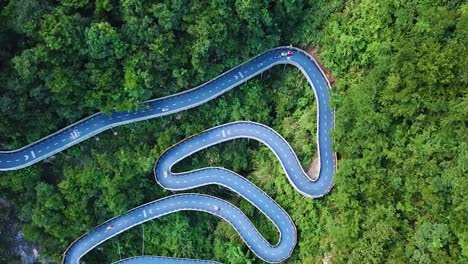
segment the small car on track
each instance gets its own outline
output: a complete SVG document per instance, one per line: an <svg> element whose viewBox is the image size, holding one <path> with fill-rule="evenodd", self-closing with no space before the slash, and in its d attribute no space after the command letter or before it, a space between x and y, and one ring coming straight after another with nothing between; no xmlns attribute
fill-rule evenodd
<svg viewBox="0 0 468 264"><path fill-rule="evenodd" d="M219 211L220 209L220 207L215 205L214 204L213 208L215 211Z"/></svg>
<svg viewBox="0 0 468 264"><path fill-rule="evenodd" d="M166 108L162 108L162 112L166 112L169 111L169 108L165 107Z"/></svg>
<svg viewBox="0 0 468 264"><path fill-rule="evenodd" d="M106 227L106 230L111 230L114 228L112 227L114 226L110 225Z"/></svg>

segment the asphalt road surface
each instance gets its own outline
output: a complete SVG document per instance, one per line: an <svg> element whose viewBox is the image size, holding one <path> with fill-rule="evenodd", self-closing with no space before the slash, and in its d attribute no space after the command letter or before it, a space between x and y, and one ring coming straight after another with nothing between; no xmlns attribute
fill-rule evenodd
<svg viewBox="0 0 468 264"><path fill-rule="evenodd" d="M287 142L275 131L264 125L252 122L236 122L216 127L181 142L166 151L158 160L154 169L157 182L164 188L172 190L185 190L200 186L214 184L228 188L242 196L264 213L277 228L280 234L279 242L275 245L271 245L263 238L244 214L232 204L212 196L197 194L183 194L170 196L138 207L104 223L75 241L64 254L63 263L79 263L81 257L89 251L110 238L134 226L170 213L186 210L202 211L218 216L231 224L249 247L258 257L269 263L281 262L290 256L296 244L296 229L288 214L260 189L238 174L222 168L207 168L181 173L172 173L171 169L174 164L188 156L212 145L237 138L251 138L260 141L271 149L279 160L289 181L298 192L308 197L320 197L328 193L333 185L333 176L335 169L335 157L331 147L331 140L329 134L334 125L333 112L329 105L329 84L323 73L313 59L301 50L289 47L279 47L266 52L198 87L170 96L148 101L146 109L132 112L113 112L110 116L98 113L82 120L27 146L17 150L0 152L0 171L15 170L29 166L110 128L138 121L171 114L197 106L213 99L277 64L292 64L301 70L313 89L316 97L318 110L317 119L318 123L317 136L320 165L319 179L311 181L300 165L294 152ZM119 261L119 263L215 263L208 261L142 256ZM280 54L293 51L285 57Z"/></svg>

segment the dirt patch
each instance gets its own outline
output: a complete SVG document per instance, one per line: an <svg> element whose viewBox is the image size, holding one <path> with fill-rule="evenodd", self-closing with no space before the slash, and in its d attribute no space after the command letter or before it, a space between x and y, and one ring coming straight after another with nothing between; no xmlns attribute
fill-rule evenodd
<svg viewBox="0 0 468 264"><path fill-rule="evenodd" d="M326 76L329 81L331 86L333 86L336 80L336 78L332 75L331 70L327 68L321 63L319 58L318 55L318 48L316 47L307 47L306 46L305 51L314 58L324 72Z"/></svg>
<svg viewBox="0 0 468 264"><path fill-rule="evenodd" d="M319 159L317 155L315 155L312 159L308 169L307 171L307 175L309 178L310 179L314 181L318 179L320 170L320 164Z"/></svg>
<svg viewBox="0 0 468 264"><path fill-rule="evenodd" d="M325 254L322 260L322 264L332 264L331 258L331 254L329 253L325 253Z"/></svg>

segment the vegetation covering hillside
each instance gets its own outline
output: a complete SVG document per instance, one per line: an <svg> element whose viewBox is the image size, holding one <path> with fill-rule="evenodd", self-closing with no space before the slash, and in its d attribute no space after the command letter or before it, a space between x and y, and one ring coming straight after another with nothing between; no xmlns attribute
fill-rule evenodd
<svg viewBox="0 0 468 264"><path fill-rule="evenodd" d="M292 44L301 48L318 47L320 61L333 72L336 82L331 93L336 112L336 126L333 136L339 159L334 188L328 196L315 200L304 198L289 185L275 156L265 147L251 140L238 140L210 148L181 162L176 169L180 171L214 165L231 169L247 177L273 197L291 216L298 228L298 245L288 263L320 263L324 257L335 263L464 263L468 262L468 196L468 49L468 6L464 1L316 0L277 1L99 0L10 0L0 2L0 142L4 150L17 148L38 139L96 111L140 109L144 100L167 95L198 85L255 55L275 46ZM0 196L14 203L26 238L39 242L42 255L57 261L71 242L104 221L136 206L170 194L155 183L152 171L155 159L168 147L182 139L216 125L236 120L252 120L272 126L290 142L306 169L316 151L314 97L304 77L293 67L277 67L221 97L202 106L171 116L124 126L80 144L38 165L0 175ZM105 243L85 257L86 263L107 263L126 257L144 254L219 260L226 263L261 263L247 247L229 224L204 213L184 212L170 215L135 228ZM239 206L272 244L279 239L275 227L256 209L236 195L217 185L192 190L221 197ZM0 242L1 261L9 262L4 238Z"/></svg>

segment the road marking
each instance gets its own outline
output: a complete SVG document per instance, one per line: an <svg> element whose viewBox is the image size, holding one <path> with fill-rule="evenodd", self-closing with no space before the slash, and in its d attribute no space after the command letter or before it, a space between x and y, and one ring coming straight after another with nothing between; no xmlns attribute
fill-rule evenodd
<svg viewBox="0 0 468 264"><path fill-rule="evenodd" d="M143 214L146 219L147 216L145 209L144 211L143 209Z"/></svg>
<svg viewBox="0 0 468 264"><path fill-rule="evenodd" d="M226 137L226 135L223 129L222 132L223 137Z"/></svg>
<svg viewBox="0 0 468 264"><path fill-rule="evenodd" d="M241 78L245 78L244 77L241 71L238 72Z"/></svg>
<svg viewBox="0 0 468 264"><path fill-rule="evenodd" d="M33 150L30 151L32 152L30 152L32 156L33 160L34 159L36 158L36 156Z"/></svg>

